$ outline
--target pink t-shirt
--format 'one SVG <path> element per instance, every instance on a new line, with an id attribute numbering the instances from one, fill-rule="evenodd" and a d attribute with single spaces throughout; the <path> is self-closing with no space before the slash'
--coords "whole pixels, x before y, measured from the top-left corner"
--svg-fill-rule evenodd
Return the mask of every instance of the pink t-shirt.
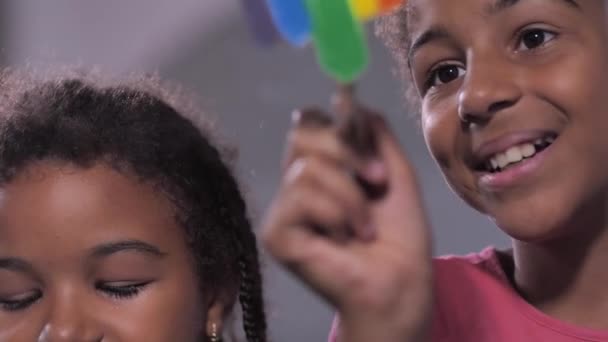
<path id="1" fill-rule="evenodd" d="M 488 248 L 479 253 L 461 257 L 457 256 L 440 257 L 434 260 L 436 305 L 431 342 L 523 342 L 527 341 L 560 342 L 589 341 L 608 341 L 608 331 L 601 331 L 582 328 L 555 319 L 544 314 L 523 300 L 513 289 L 499 261 L 495 248 Z M 338 342 L 339 324 L 336 318 L 331 331 L 329 341 Z"/>

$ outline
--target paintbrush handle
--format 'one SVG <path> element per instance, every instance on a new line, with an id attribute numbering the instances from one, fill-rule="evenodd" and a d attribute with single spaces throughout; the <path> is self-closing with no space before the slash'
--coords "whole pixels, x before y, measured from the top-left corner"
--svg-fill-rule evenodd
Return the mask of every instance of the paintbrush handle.
<path id="1" fill-rule="evenodd" d="M 337 125 L 339 133 L 345 143 L 349 145 L 354 151 L 362 157 L 373 157 L 376 153 L 377 144 L 373 128 L 373 117 L 371 112 L 360 105 L 356 98 L 354 84 L 348 84 L 346 85 L 340 85 L 337 93 L 334 97 L 332 102 L 337 121 Z"/>
<path id="2" fill-rule="evenodd" d="M 338 132 L 341 138 L 357 155 L 363 159 L 371 159 L 377 156 L 377 140 L 373 126 L 373 113 L 359 104 L 355 95 L 355 88 L 354 84 L 340 85 L 337 93 L 332 100 L 332 104 L 333 110 L 336 116 Z M 386 191 L 385 185 L 381 187 L 370 184 L 357 174 L 353 175 L 369 199 L 377 199 L 383 196 Z"/>

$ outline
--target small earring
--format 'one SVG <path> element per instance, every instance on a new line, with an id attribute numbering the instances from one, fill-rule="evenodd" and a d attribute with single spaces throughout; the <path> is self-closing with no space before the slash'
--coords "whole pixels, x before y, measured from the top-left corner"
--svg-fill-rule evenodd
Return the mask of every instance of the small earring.
<path id="1" fill-rule="evenodd" d="M 221 339 L 218 334 L 217 327 L 216 323 L 212 323 L 212 329 L 211 333 L 209 337 L 210 338 L 210 342 L 221 342 Z"/>

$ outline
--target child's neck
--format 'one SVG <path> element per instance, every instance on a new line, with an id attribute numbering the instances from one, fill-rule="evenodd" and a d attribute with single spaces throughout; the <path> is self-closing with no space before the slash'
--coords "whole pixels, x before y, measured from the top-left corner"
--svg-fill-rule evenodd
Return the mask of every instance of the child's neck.
<path id="1" fill-rule="evenodd" d="M 565 238 L 542 243 L 528 243 L 514 240 L 513 251 L 514 271 L 513 278 L 518 291 L 532 304 L 547 314 L 567 322 L 594 329 L 608 330 L 608 227 L 604 227 L 605 219 L 597 220 L 598 216 L 594 215 L 596 220 L 576 220 L 578 231 Z"/>

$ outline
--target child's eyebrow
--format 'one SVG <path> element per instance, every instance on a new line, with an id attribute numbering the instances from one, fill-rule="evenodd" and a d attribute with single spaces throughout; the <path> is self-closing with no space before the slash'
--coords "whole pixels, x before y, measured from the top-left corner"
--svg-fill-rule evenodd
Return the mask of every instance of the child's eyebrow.
<path id="1" fill-rule="evenodd" d="M 408 58 L 411 61 L 414 54 L 423 46 L 433 41 L 449 38 L 450 35 L 447 29 L 441 26 L 433 26 L 417 37 L 412 43 L 409 49 Z M 495 15 L 503 11 L 516 5 L 522 1 L 520 0 L 495 0 L 487 9 L 486 11 L 488 15 Z M 552 0 L 552 1 L 561 3 L 580 10 L 579 4 L 574 0 Z"/>
<path id="2" fill-rule="evenodd" d="M 166 254 L 156 247 L 148 243 L 136 240 L 127 240 L 125 241 L 120 241 L 107 243 L 99 245 L 93 248 L 91 255 L 92 257 L 97 258 L 105 257 L 116 253 L 128 251 L 135 252 L 146 255 L 152 256 L 158 258 L 163 258 Z"/>
<path id="3" fill-rule="evenodd" d="M 0 269 L 4 269 L 17 272 L 30 274 L 34 274 L 33 267 L 27 262 L 21 259 L 15 258 L 0 258 Z"/>
<path id="4" fill-rule="evenodd" d="M 492 15 L 514 6 L 515 5 L 521 2 L 521 0 L 495 0 L 495 2 L 489 6 L 488 11 L 487 9 L 488 14 Z M 553 0 L 559 2 L 564 3 L 572 7 L 581 8 L 575 0 Z"/>
<path id="5" fill-rule="evenodd" d="M 450 37 L 448 30 L 442 26 L 434 26 L 429 29 L 425 31 L 414 40 L 409 49 L 408 59 L 411 61 L 415 53 L 423 46 L 433 41 L 445 39 Z"/>

